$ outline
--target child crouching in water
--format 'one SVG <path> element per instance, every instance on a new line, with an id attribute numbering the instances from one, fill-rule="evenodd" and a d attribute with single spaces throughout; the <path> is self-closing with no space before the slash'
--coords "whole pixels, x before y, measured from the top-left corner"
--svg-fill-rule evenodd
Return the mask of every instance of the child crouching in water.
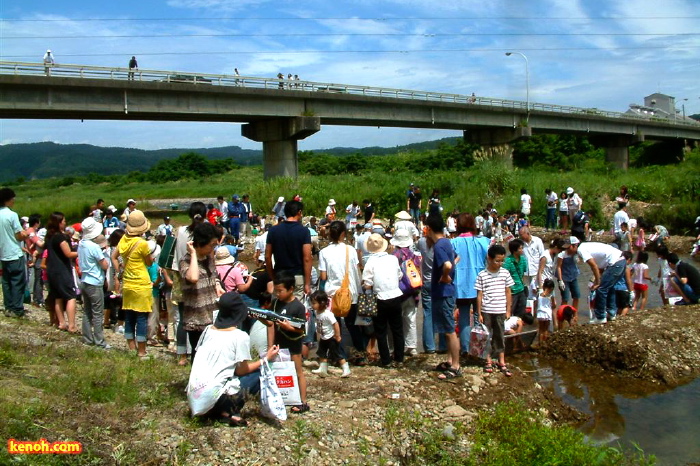
<path id="1" fill-rule="evenodd" d="M 310 371 L 322 377 L 329 377 L 328 368 L 328 358 L 334 362 L 338 362 L 343 370 L 341 377 L 349 377 L 351 373 L 348 362 L 339 355 L 341 336 L 340 327 L 333 313 L 328 309 L 329 301 L 327 294 L 324 291 L 318 290 L 310 295 L 311 306 L 316 313 L 316 329 L 319 340 L 317 355 L 319 356 L 320 366 L 318 369 Z"/>
<path id="2" fill-rule="evenodd" d="M 550 279 L 545 279 L 543 283 L 542 290 L 538 296 L 537 310 L 538 330 L 538 336 L 540 345 L 548 339 L 549 333 L 549 329 L 552 319 L 552 310 L 556 308 L 554 293 L 554 282 Z"/>

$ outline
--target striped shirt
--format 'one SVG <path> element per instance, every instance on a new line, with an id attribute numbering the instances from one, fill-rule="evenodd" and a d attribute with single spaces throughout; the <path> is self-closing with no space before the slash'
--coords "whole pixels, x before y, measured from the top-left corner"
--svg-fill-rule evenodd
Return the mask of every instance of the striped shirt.
<path id="1" fill-rule="evenodd" d="M 491 272 L 487 269 L 480 271 L 476 278 L 475 289 L 482 292 L 481 312 L 491 314 L 502 314 L 506 313 L 507 302 L 505 289 L 514 286 L 514 281 L 509 271 L 502 267 L 496 272 Z"/>

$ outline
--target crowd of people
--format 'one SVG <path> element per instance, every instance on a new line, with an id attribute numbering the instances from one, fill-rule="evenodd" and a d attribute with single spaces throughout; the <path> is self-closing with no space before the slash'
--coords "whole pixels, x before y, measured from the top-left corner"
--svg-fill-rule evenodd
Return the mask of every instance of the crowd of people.
<path id="1" fill-rule="evenodd" d="M 518 334 L 533 325 L 541 345 L 551 332 L 584 320 L 577 312 L 583 295 L 578 284 L 580 262 L 590 267 L 590 322 L 599 325 L 645 307 L 649 285 L 657 284 L 665 302 L 696 304 L 700 296 L 700 273 L 662 245 L 667 232 L 658 226 L 650 239 L 661 265 L 657 278 L 649 276 L 647 241 L 629 241 L 631 220 L 626 213 L 627 197 L 618 199 L 619 209 L 613 219 L 614 245 L 592 241 L 582 199 L 569 187 L 560 200 L 551 189 L 546 190 L 547 229 L 563 232 L 545 245 L 530 229 L 532 198 L 522 189 L 520 211 L 500 215 L 490 204 L 475 215 L 464 211 L 444 214 L 439 191 L 433 190 L 424 208 L 420 187 L 411 184 L 406 194 L 406 209 L 395 213 L 388 221 L 380 219 L 370 199 L 348 203 L 344 218 L 330 198 L 321 221 L 305 214 L 301 196 L 280 197 L 266 216 L 254 213 L 249 196 L 232 195 L 230 203 L 220 195 L 216 203 L 193 202 L 188 208 L 189 224 L 175 228 L 167 215 L 156 229 L 130 198 L 121 214 L 99 198 L 82 221 L 69 226 L 62 212 L 51 213 L 44 229 L 39 214 L 21 218 L 12 210 L 16 193 L 7 187 L 0 190 L 0 249 L 5 315 L 23 317 L 27 301 L 46 309 L 55 328 L 81 335 L 84 344 L 109 349 L 103 329 L 125 334 L 126 346 L 140 358 L 149 358 L 148 346 L 170 345 L 180 365 L 192 367 L 187 395 L 194 414 L 207 415 L 237 426 L 246 424 L 239 414 L 247 393 L 259 390 L 259 356 L 271 359 L 286 349 L 296 369 L 301 401 L 291 412 L 308 412 L 304 362 L 315 347 L 321 364 L 313 373 L 326 378 L 333 363 L 341 367 L 341 377 L 352 377 L 351 365 L 358 367 L 373 363 L 391 370 L 419 352 L 444 354 L 444 360 L 435 368 L 441 381 L 461 377 L 463 356 L 470 353 L 484 360 L 483 371 L 513 375 L 505 361 L 505 339 L 513 338 L 515 348 L 524 346 Z M 475 354 L 470 345 L 471 329 L 484 325 L 490 341 L 485 351 Z M 253 262 L 247 265 L 237 259 L 248 237 L 254 244 Z M 276 319 L 249 316 L 250 308 L 273 311 Z M 82 302 L 82 327 L 77 329 L 76 302 Z M 636 238 L 645 238 L 638 220 Z M 343 327 L 350 339 L 343 340 Z"/>

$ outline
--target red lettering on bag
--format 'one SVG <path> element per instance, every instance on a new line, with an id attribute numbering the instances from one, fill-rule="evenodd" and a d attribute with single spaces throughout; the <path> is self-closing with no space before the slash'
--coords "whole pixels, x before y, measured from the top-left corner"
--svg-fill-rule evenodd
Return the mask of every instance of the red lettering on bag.
<path id="1" fill-rule="evenodd" d="M 294 383 L 293 378 L 292 376 L 275 376 L 276 383 L 279 389 L 280 388 L 289 388 L 294 387 Z"/>

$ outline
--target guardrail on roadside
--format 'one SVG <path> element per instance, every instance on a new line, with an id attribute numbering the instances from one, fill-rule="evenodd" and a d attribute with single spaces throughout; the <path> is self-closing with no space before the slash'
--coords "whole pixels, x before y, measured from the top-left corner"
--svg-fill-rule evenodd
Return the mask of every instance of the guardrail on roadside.
<path id="1" fill-rule="evenodd" d="M 460 103 L 469 105 L 528 110 L 526 102 L 478 96 L 424 91 L 375 87 L 343 84 L 246 76 L 222 75 L 174 71 L 129 69 L 67 64 L 46 65 L 42 63 L 16 62 L 0 61 L 0 74 L 48 76 L 99 79 L 168 82 L 197 85 L 234 86 L 250 88 L 288 90 L 318 92 L 428 101 Z M 601 110 L 596 108 L 587 108 L 530 102 L 529 111 L 534 110 L 567 114 L 590 115 L 637 121 L 654 121 L 683 126 L 697 126 L 698 123 L 683 120 L 651 118 L 625 113 Z"/>

